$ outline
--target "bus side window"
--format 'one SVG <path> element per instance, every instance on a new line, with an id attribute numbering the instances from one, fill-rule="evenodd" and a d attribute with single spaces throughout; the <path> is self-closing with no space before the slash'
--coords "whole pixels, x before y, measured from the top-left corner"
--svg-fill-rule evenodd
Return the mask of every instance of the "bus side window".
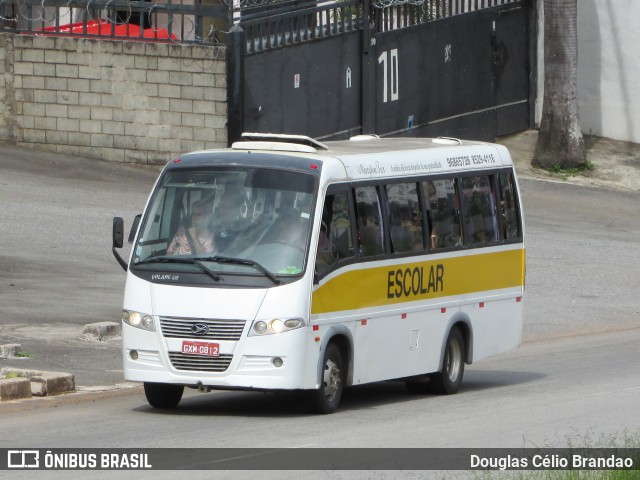
<path id="1" fill-rule="evenodd" d="M 501 220 L 501 235 L 503 240 L 517 239 L 521 238 L 520 225 L 518 218 L 518 210 L 513 182 L 513 176 L 509 173 L 501 173 L 497 175 L 498 188 L 500 196 L 500 207 L 499 211 Z"/>
<path id="2" fill-rule="evenodd" d="M 354 249 L 351 232 L 351 219 L 348 196 L 347 192 L 341 192 L 331 195 L 330 193 L 325 199 L 322 215 L 322 219 L 316 258 L 316 273 L 322 274 L 329 270 L 333 265 L 339 261 L 353 256 Z"/>
<path id="3" fill-rule="evenodd" d="M 461 245 L 461 232 L 460 223 L 454 179 L 443 179 L 423 182 L 423 189 L 425 193 L 429 216 L 431 220 L 430 245 L 431 249 L 439 249 L 456 247 Z"/>
<path id="4" fill-rule="evenodd" d="M 462 177 L 462 192 L 461 196 L 464 239 L 464 245 L 471 245 L 493 242 L 498 239 L 498 230 L 497 211 L 495 198 L 495 194 L 491 186 L 489 175 Z"/>
<path id="5" fill-rule="evenodd" d="M 390 184 L 386 187 L 389 211 L 389 224 L 391 240 L 392 253 L 411 252 L 416 252 L 424 250 L 424 244 L 422 236 L 422 225 L 417 187 L 416 183 L 399 183 L 395 184 Z"/>
<path id="6" fill-rule="evenodd" d="M 364 187 L 357 187 L 354 189 L 356 200 L 357 228 L 359 239 L 359 251 L 360 255 L 365 257 L 378 255 L 384 253 L 383 228 L 382 212 L 377 189 L 375 186 L 366 186 Z"/>

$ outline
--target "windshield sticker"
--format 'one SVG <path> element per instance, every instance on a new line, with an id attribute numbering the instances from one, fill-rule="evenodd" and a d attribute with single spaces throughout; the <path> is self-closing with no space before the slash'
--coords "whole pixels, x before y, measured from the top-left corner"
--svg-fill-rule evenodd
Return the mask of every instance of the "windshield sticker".
<path id="1" fill-rule="evenodd" d="M 177 281 L 180 279 L 180 275 L 170 274 L 152 274 L 151 276 L 151 280 L 154 281 Z"/>

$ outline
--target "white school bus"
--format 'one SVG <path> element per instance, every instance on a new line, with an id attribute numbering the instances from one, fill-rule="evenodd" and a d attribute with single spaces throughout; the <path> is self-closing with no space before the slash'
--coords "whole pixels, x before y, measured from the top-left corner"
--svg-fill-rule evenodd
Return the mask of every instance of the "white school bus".
<path id="1" fill-rule="evenodd" d="M 175 159 L 163 168 L 142 215 L 136 218 L 129 239 L 133 244 L 128 262 L 115 250 L 123 245 L 123 220 L 114 218 L 113 253 L 127 272 L 122 321 L 124 375 L 127 380 L 143 382 L 148 403 L 156 407 L 177 407 L 186 386 L 204 391 L 215 389 L 305 390 L 310 408 L 325 414 L 336 410 L 344 387 L 392 379 L 403 380 L 411 393 L 457 393 L 466 365 L 520 345 L 523 325 L 522 301 L 525 278 L 524 221 L 515 170 L 507 149 L 499 145 L 446 138 L 424 139 L 381 139 L 370 135 L 323 144 L 303 136 L 247 134 L 229 149 L 188 153 Z"/>

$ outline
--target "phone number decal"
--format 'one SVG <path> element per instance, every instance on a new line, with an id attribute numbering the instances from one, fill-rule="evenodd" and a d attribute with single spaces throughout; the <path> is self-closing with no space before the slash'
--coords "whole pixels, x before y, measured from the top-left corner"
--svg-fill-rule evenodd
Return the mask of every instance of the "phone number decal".
<path id="1" fill-rule="evenodd" d="M 493 165 L 497 163 L 494 155 L 489 153 L 490 154 L 483 154 L 467 156 L 448 157 L 446 161 L 450 168 L 458 168 L 463 167 L 476 166 Z"/>

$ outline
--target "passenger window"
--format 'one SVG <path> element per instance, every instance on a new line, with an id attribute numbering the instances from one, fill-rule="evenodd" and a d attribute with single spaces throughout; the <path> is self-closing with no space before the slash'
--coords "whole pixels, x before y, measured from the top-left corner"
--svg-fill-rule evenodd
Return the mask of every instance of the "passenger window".
<path id="1" fill-rule="evenodd" d="M 383 224 L 378 193 L 376 186 L 367 186 L 354 188 L 356 199 L 357 225 L 359 240 L 359 253 L 363 256 L 372 256 L 384 253 L 383 228 Z"/>
<path id="2" fill-rule="evenodd" d="M 508 240 L 521 238 L 520 223 L 518 220 L 518 213 L 517 200 L 512 175 L 509 173 L 502 173 L 497 176 L 500 199 L 501 234 L 503 239 Z"/>
<path id="3" fill-rule="evenodd" d="M 456 247 L 461 245 L 461 232 L 459 214 L 454 179 L 440 179 L 442 180 L 427 181 L 423 182 L 423 189 L 426 196 L 428 211 L 431 223 L 430 240 L 430 247 L 433 249 L 440 249 Z"/>
<path id="4" fill-rule="evenodd" d="M 462 217 L 464 220 L 463 228 L 465 245 L 471 245 L 492 242 L 497 240 L 498 228 L 495 195 L 491 186 L 490 177 L 485 175 L 462 178 Z"/>
<path id="5" fill-rule="evenodd" d="M 424 251 L 421 216 L 416 183 L 400 183 L 396 184 L 387 185 L 386 189 L 389 208 L 389 226 L 391 238 L 391 248 L 393 253 Z"/>
<path id="6" fill-rule="evenodd" d="M 323 209 L 321 227 L 319 238 L 316 260 L 316 273 L 322 274 L 329 270 L 338 261 L 354 256 L 354 250 L 351 231 L 351 217 L 349 207 L 348 194 L 346 191 L 326 196 Z"/>

